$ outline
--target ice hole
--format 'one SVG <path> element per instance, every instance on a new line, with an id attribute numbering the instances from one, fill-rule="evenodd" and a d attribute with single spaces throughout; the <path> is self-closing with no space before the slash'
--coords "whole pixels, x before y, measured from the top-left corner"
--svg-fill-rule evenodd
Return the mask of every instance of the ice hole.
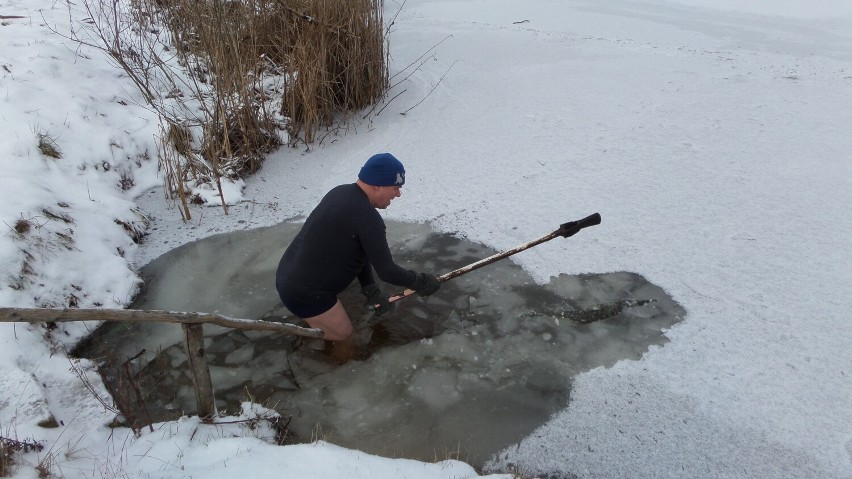
<path id="1" fill-rule="evenodd" d="M 521 440 L 568 403 L 573 375 L 593 368 L 639 358 L 651 346 L 668 342 L 662 332 L 683 318 L 685 312 L 666 292 L 633 272 L 555 276 L 547 285 L 539 285 L 509 258 L 444 283 L 439 292 L 425 300 L 413 296 L 399 302 L 396 312 L 375 323 L 355 284 L 340 297 L 358 329 L 368 327 L 370 340 L 358 359 L 339 366 L 323 354 L 296 347 L 296 338 L 278 333 L 231 330 L 206 324 L 205 343 L 219 409 L 237 413 L 241 401 L 252 400 L 292 417 L 289 426 L 293 442 L 308 442 L 318 436 L 339 445 L 381 455 L 426 460 L 456 457 L 478 466 L 500 450 Z M 274 272 L 281 254 L 302 225 L 285 223 L 273 227 L 222 234 L 179 247 L 141 269 L 145 285 L 133 308 L 218 313 L 237 318 L 259 318 L 271 313 L 285 313 L 274 289 Z M 157 421 L 195 412 L 195 398 L 179 325 L 151 323 L 105 323 L 77 348 L 75 355 L 99 360 L 109 381 L 119 381 L 108 372 L 119 371 L 123 362 L 145 350 L 133 363 L 150 417 Z M 446 273 L 497 252 L 454 235 L 434 233 L 428 225 L 388 222 L 388 240 L 398 264 L 412 269 Z M 391 294 L 401 288 L 386 286 Z"/>

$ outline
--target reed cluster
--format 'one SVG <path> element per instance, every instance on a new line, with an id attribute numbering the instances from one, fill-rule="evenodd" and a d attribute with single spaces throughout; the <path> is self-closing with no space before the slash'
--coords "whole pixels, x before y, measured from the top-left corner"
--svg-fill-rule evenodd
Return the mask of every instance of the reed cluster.
<path id="1" fill-rule="evenodd" d="M 380 0 L 331 0 L 297 1 L 280 1 L 286 31 L 290 34 L 289 41 L 280 42 L 277 59 L 285 65 L 287 85 L 281 111 L 290 121 L 290 134 L 294 136 L 303 135 L 305 142 L 312 143 L 316 129 L 334 124 L 337 114 L 356 111 L 377 101 L 383 95 L 388 83 L 388 75 L 382 13 L 384 3 Z"/>
<path id="2" fill-rule="evenodd" d="M 209 85 L 214 93 L 200 151 L 209 163 L 226 159 L 237 160 L 223 166 L 238 172 L 254 172 L 260 165 L 264 153 L 277 146 L 279 136 L 274 134 L 276 128 L 283 126 L 289 134 L 289 140 L 313 144 L 318 129 L 331 127 L 350 113 L 370 105 L 381 97 L 388 83 L 382 0 L 142 0 L 138 7 L 148 12 L 158 11 L 171 34 L 183 66 L 191 72 L 193 79 Z M 279 92 L 269 88 L 277 77 L 284 80 Z"/>

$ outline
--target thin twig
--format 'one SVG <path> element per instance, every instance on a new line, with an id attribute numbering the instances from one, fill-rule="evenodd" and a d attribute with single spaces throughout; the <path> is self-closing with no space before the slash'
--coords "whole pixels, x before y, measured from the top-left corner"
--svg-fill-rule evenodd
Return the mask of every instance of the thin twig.
<path id="1" fill-rule="evenodd" d="M 414 105 L 400 114 L 403 115 L 407 114 L 410 111 L 415 108 L 429 97 L 434 91 L 446 76 L 455 64 L 456 62 L 454 61 L 447 70 L 438 81 L 427 94 L 427 95 Z"/>
<path id="2" fill-rule="evenodd" d="M 375 116 L 379 116 L 382 111 L 388 106 L 389 106 L 392 101 L 408 90 L 404 89 L 389 100 L 389 101 L 385 102 L 384 106 L 377 112 Z M 367 116 L 371 113 L 367 112 L 369 113 L 362 118 L 366 120 Z"/>
<path id="3" fill-rule="evenodd" d="M 147 406 L 142 394 L 140 385 L 131 368 L 131 359 L 128 359 L 123 365 L 126 376 L 131 384 L 136 397 L 137 403 L 142 410 L 146 421 L 149 427 L 150 432 L 154 432 L 153 423 L 149 414 Z"/>
<path id="4" fill-rule="evenodd" d="M 399 7 L 388 23 L 385 30 L 385 34 L 386 38 L 389 35 L 391 27 L 395 24 L 397 18 L 400 14 L 405 5 L 407 0 L 404 0 L 400 5 L 399 3 Z"/>
<path id="5" fill-rule="evenodd" d="M 419 57 L 410 63 L 398 72 L 393 75 L 389 78 L 389 81 L 393 80 L 396 76 L 406 71 L 413 65 L 419 62 L 418 66 L 404 78 L 398 82 L 390 86 L 390 90 L 391 89 L 403 81 L 409 78 L 412 74 L 420 69 L 425 62 L 426 61 L 421 61 L 434 50 L 444 42 L 448 39 L 452 37 L 452 35 L 448 35 L 440 41 L 431 47 L 426 51 Z M 433 54 L 430 58 L 434 58 Z"/>
<path id="6" fill-rule="evenodd" d="M 84 386 L 105 409 L 117 414 L 121 412 L 112 404 L 109 404 L 95 389 L 82 367 L 74 359 L 68 358 L 71 365 L 71 369 L 77 376 L 80 379 Z"/>

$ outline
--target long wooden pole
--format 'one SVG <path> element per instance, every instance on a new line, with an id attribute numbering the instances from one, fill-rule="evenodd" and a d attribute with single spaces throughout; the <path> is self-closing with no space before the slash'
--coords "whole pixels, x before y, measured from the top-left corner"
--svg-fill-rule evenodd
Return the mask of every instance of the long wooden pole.
<path id="1" fill-rule="evenodd" d="M 543 243 L 558 237 L 562 237 L 566 238 L 572 236 L 584 228 L 600 224 L 602 218 L 598 212 L 579 220 L 565 223 L 556 230 L 537 239 L 527 242 L 505 251 L 493 255 L 444 274 L 437 277 L 440 282 L 444 282 L 505 258 Z M 389 302 L 395 302 L 416 293 L 411 289 L 404 289 L 406 290 L 389 297 Z"/>
<path id="2" fill-rule="evenodd" d="M 193 312 L 180 312 L 152 310 L 106 309 L 56 309 L 34 308 L 11 308 L 5 307 L 0 309 L 0 322 L 26 322 L 30 323 L 45 322 L 94 321 L 124 321 L 163 322 L 189 324 L 198 324 L 209 323 L 236 329 L 259 330 L 273 331 L 308 337 L 321 338 L 324 334 L 321 329 L 299 327 L 293 324 L 234 318 L 216 314 Z"/>

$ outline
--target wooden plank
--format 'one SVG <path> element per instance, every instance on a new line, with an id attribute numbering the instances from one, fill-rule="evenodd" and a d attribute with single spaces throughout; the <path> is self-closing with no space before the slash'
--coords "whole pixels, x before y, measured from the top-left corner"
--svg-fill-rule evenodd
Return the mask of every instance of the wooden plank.
<path id="1" fill-rule="evenodd" d="M 31 323 L 46 322 L 93 321 L 123 321 L 164 322 L 188 324 L 199 324 L 208 323 L 236 329 L 275 331 L 295 335 L 319 338 L 323 337 L 323 330 L 314 328 L 305 328 L 286 323 L 234 318 L 216 314 L 193 312 L 182 312 L 150 310 L 110 309 L 68 309 L 22 308 L 0 308 L 0 322 L 27 322 Z"/>

